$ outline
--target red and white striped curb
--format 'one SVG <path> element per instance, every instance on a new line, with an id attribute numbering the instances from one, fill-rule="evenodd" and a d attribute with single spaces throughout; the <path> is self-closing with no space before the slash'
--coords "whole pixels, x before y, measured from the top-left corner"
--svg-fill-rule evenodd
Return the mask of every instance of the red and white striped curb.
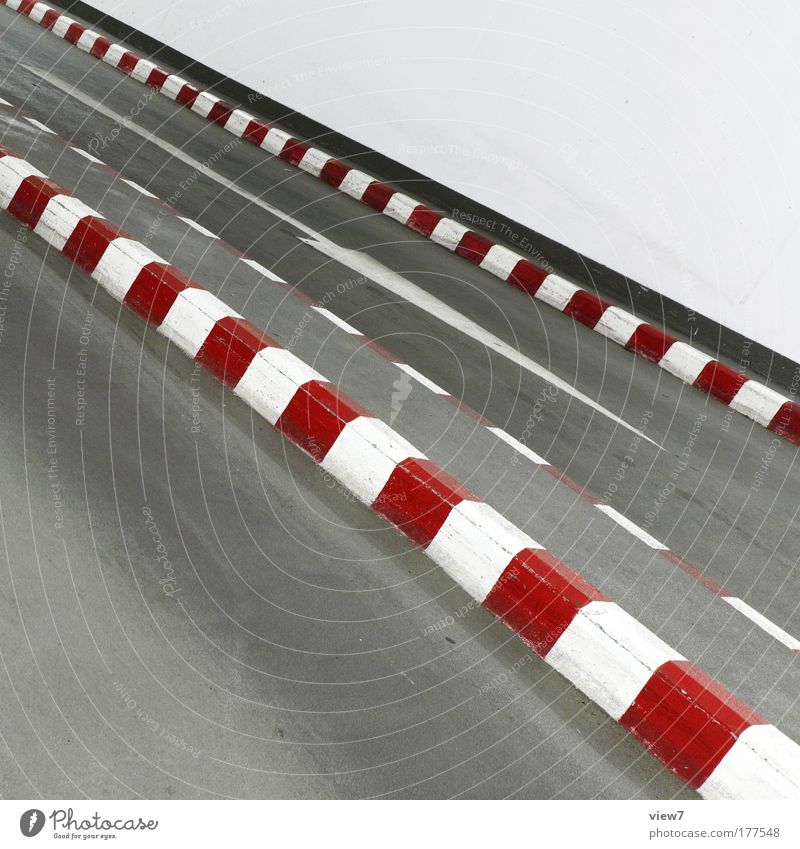
<path id="1" fill-rule="evenodd" d="M 517 633 L 528 645 L 638 739 L 669 768 L 706 798 L 800 798 L 800 747 L 686 659 L 435 464 L 393 430 L 212 294 L 9 150 L 0 145 L 0 205 L 80 267 L 115 298 L 144 319 L 227 386 L 371 508 L 394 524 L 477 601 Z"/>
<path id="2" fill-rule="evenodd" d="M 587 489 L 569 478 L 563 471 L 552 465 L 522 442 L 494 424 L 467 404 L 436 384 L 409 364 L 401 362 L 395 355 L 320 304 L 314 301 L 255 261 L 250 259 L 220 237 L 187 217 L 182 216 L 176 209 L 136 183 L 121 177 L 119 173 L 88 152 L 70 144 L 46 125 L 28 116 L 0 96 L 0 106 L 7 106 L 40 130 L 58 137 L 60 141 L 75 152 L 111 173 L 140 193 L 152 198 L 176 217 L 205 236 L 214 240 L 227 251 L 236 255 L 277 284 L 282 286 L 294 298 L 300 300 L 332 324 L 392 363 L 431 392 L 469 416 L 535 465 L 539 466 L 590 503 L 625 530 L 693 578 L 794 653 L 800 654 L 800 641 L 711 578 L 608 504 L 590 493 Z"/>
<path id="3" fill-rule="evenodd" d="M 45 4 L 28 0 L 0 0 L 4 5 L 23 14 L 64 39 L 232 133 L 312 175 L 461 256 L 504 281 L 568 315 L 612 341 L 661 366 L 670 373 L 786 439 L 800 445 L 800 404 L 739 372 L 618 307 L 554 273 L 549 273 L 515 252 L 346 163 L 310 145 L 203 90 L 119 44 L 113 42 Z"/>

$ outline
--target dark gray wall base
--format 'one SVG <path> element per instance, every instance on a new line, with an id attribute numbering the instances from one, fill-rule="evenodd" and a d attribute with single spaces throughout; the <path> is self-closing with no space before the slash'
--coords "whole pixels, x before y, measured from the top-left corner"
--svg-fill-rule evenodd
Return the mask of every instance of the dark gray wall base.
<path id="1" fill-rule="evenodd" d="M 712 355 L 724 358 L 736 369 L 758 374 L 774 383 L 777 388 L 797 387 L 800 376 L 800 365 L 754 341 L 708 318 L 481 204 L 476 202 L 280 103 L 223 75 L 211 68 L 79 0 L 54 0 L 56 5 L 155 59 L 270 122 L 275 122 L 305 141 L 313 142 L 332 154 L 345 159 L 377 178 L 397 186 L 430 205 L 467 223 L 483 219 L 492 225 L 483 230 L 494 240 L 530 257 L 539 264 L 553 269 L 643 318 L 664 326 L 680 337 L 688 338 Z"/>

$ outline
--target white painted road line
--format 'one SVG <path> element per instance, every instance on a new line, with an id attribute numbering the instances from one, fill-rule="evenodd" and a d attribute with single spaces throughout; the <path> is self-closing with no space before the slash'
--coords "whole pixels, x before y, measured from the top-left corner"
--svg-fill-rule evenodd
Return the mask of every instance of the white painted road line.
<path id="1" fill-rule="evenodd" d="M 648 533 L 612 507 L 605 504 L 598 504 L 596 508 L 614 520 L 618 524 L 651 548 L 664 551 L 669 550 L 668 546 L 664 545 Z"/>
<path id="2" fill-rule="evenodd" d="M 723 600 L 736 609 L 753 622 L 789 648 L 796 652 L 800 652 L 800 642 L 798 640 L 757 611 L 741 599 L 734 596 L 724 596 Z"/>

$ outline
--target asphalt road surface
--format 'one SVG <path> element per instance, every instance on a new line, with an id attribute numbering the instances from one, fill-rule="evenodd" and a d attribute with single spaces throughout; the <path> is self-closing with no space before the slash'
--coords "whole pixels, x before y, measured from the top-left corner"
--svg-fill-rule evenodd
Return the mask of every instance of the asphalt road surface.
<path id="1" fill-rule="evenodd" d="M 233 396 L 9 215 L 0 216 L 1 302 L 5 308 L 0 336 L 0 796 L 49 798 L 346 797 L 690 798 L 696 795 L 588 700 L 485 613 L 390 526 L 332 483 L 325 473 Z M 417 382 L 398 404 L 395 366 L 319 317 L 306 321 L 304 304 L 268 282 L 209 236 L 163 210 L 160 203 L 64 146 L 78 145 L 287 280 L 499 425 L 793 635 L 800 637 L 800 554 L 798 449 L 657 368 L 378 214 L 167 101 L 4 8 L 0 8 L 0 95 L 59 135 L 50 134 L 6 108 L 0 108 L 0 141 L 195 278 L 386 420 L 405 437 L 795 740 L 800 740 L 800 658 L 701 585 L 488 432 Z M 430 295 L 480 326 L 481 336 L 433 314 Z M 488 332 L 535 362 L 535 372 L 487 348 Z"/>

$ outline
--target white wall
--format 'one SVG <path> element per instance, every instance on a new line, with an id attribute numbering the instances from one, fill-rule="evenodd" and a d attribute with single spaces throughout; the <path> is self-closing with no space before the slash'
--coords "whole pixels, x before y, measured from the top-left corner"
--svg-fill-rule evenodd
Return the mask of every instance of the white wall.
<path id="1" fill-rule="evenodd" d="M 800 194 L 800 8 L 784 0 L 739 1 L 587 0 L 294 0 L 290 3 L 268 0 L 90 0 L 96 6 L 222 72 L 697 310 L 800 362 L 798 254 Z"/>

